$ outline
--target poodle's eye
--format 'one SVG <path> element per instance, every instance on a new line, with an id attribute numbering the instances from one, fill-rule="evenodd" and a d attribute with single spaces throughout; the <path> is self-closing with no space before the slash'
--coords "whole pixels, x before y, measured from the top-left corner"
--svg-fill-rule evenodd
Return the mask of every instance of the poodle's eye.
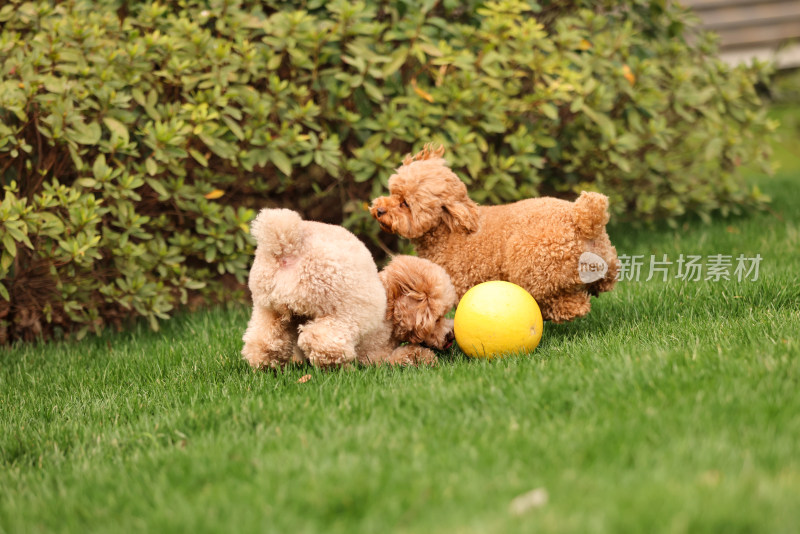
<path id="1" fill-rule="evenodd" d="M 400 207 L 407 208 L 409 207 L 406 201 L 404 200 L 400 203 Z"/>

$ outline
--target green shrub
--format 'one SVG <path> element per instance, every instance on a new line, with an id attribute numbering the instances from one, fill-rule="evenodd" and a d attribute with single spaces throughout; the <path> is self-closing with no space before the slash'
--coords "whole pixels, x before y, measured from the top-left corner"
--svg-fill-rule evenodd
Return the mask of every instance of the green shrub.
<path id="1" fill-rule="evenodd" d="M 74 0 L 69 2 L 13 2 L 0 9 L 0 177 L 5 193 L 0 212 L 0 341 L 73 330 L 79 335 L 144 315 L 153 325 L 186 302 L 232 297 L 245 279 L 251 249 L 246 226 L 258 207 L 275 204 L 300 210 L 308 218 L 344 224 L 372 243 L 398 244 L 380 233 L 364 208 L 369 199 L 384 192 L 386 179 L 404 155 L 430 140 L 445 143 L 452 163 L 478 202 L 506 202 L 541 194 L 571 195 L 585 188 L 609 194 L 616 217 L 644 221 L 752 207 L 764 199 L 741 183 L 736 167 L 768 158 L 765 135 L 772 129 L 752 85 L 765 74 L 764 66 L 731 69 L 712 58 L 716 48 L 708 36 L 693 44 L 686 43 L 686 13 L 672 3 L 629 0 L 623 10 L 618 2 L 444 2 L 308 1 L 301 10 L 289 2 L 180 1 L 170 3 Z"/>

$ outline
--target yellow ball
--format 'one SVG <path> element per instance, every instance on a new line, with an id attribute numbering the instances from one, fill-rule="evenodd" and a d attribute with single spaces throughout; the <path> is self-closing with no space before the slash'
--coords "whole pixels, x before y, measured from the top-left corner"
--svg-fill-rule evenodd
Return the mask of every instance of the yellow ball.
<path id="1" fill-rule="evenodd" d="M 454 330 L 456 341 L 463 352 L 470 356 L 490 358 L 509 353 L 533 351 L 538 345 L 543 333 L 543 321 L 540 309 L 534 298 L 523 288 L 513 283 L 502 281 L 491 281 L 482 283 L 468 290 L 458 304 L 454 321 Z"/>

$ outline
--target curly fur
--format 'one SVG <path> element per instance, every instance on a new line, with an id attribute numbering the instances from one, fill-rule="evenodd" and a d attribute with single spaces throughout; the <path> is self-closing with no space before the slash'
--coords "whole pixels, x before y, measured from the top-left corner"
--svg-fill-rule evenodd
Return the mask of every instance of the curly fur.
<path id="1" fill-rule="evenodd" d="M 303 220 L 295 212 L 284 209 L 264 209 L 253 222 L 250 230 L 257 241 L 255 260 L 250 272 L 249 285 L 253 300 L 253 310 L 244 338 L 243 356 L 253 368 L 278 367 L 291 363 L 307 361 L 320 366 L 343 365 L 355 361 L 367 364 L 380 363 L 414 364 L 435 362 L 435 354 L 429 349 L 415 344 L 398 346 L 403 341 L 423 341 L 436 348 L 443 348 L 448 336 L 436 327 L 453 304 L 455 292 L 445 272 L 429 263 L 409 263 L 408 269 L 393 268 L 380 277 L 369 251 L 353 234 L 341 227 Z M 399 310 L 392 300 L 418 299 L 421 305 L 387 317 L 387 298 L 390 294 L 389 309 Z M 413 330 L 399 329 L 395 332 L 391 320 L 394 316 L 404 324 L 418 324 Z M 421 314 L 421 320 L 402 313 Z"/>
<path id="2" fill-rule="evenodd" d="M 392 337 L 395 342 L 421 343 L 430 346 L 440 348 L 448 346 L 453 340 L 453 320 L 444 318 L 447 312 L 455 306 L 458 301 L 455 289 L 443 268 L 429 261 L 414 256 L 396 256 L 380 273 L 380 277 L 385 287 L 387 295 L 386 319 L 392 326 Z"/>
<path id="3" fill-rule="evenodd" d="M 604 228 L 609 218 L 607 197 L 599 193 L 583 192 L 575 202 L 546 197 L 529 199 L 502 206 L 479 206 L 469 198 L 466 187 L 442 158 L 444 151 L 428 145 L 421 153 L 404 159 L 404 163 L 389 180 L 390 195 L 374 199 L 370 211 L 383 230 L 411 239 L 419 255 L 443 267 L 450 276 L 459 296 L 478 283 L 493 280 L 506 280 L 522 286 L 532 294 L 539 304 L 545 319 L 561 322 L 585 315 L 590 309 L 590 296 L 611 290 L 615 284 L 619 266 L 616 252 Z M 604 278 L 585 285 L 579 278 L 579 256 L 588 251 L 598 255 L 609 265 Z"/>

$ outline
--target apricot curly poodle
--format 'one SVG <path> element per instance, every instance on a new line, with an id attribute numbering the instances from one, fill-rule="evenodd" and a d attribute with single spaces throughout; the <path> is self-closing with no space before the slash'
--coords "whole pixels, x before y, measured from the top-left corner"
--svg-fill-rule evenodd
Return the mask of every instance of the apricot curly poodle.
<path id="1" fill-rule="evenodd" d="M 303 220 L 296 212 L 284 209 L 263 209 L 252 223 L 251 231 L 257 241 L 254 263 L 248 278 L 253 300 L 252 314 L 244 336 L 243 356 L 253 368 L 274 367 L 307 361 L 318 366 L 340 366 L 356 361 L 366 364 L 386 363 L 395 364 L 436 363 L 435 353 L 417 343 L 425 343 L 434 348 L 445 348 L 452 340 L 452 324 L 443 318 L 456 302 L 456 294 L 448 276 L 442 268 L 422 259 L 398 257 L 380 275 L 368 250 L 353 234 L 341 227 Z M 400 346 L 406 340 L 412 344 Z"/>
<path id="2" fill-rule="evenodd" d="M 444 148 L 426 145 L 425 149 L 414 156 L 409 155 L 389 179 L 389 195 L 372 200 L 370 211 L 383 230 L 411 239 L 419 255 L 443 267 L 450 276 L 460 298 L 471 287 L 485 281 L 504 280 L 523 286 L 538 301 L 545 319 L 560 322 L 582 316 L 590 312 L 590 297 L 612 289 L 616 282 L 620 262 L 605 229 L 609 218 L 607 197 L 599 193 L 583 192 L 575 202 L 547 197 L 527 199 L 506 205 L 480 206 L 470 199 L 465 185 L 448 166 L 443 158 Z M 607 267 L 597 272 L 595 276 L 581 276 L 580 257 L 588 252 L 601 258 Z"/>

